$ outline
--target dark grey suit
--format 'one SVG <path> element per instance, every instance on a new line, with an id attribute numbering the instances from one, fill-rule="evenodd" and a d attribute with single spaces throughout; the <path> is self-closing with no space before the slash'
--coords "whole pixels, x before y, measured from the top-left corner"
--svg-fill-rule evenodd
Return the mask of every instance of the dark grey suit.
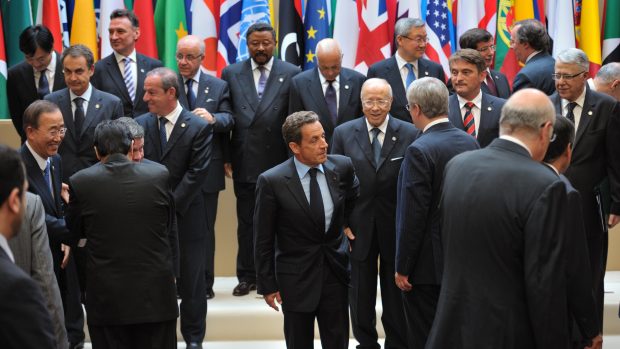
<path id="1" fill-rule="evenodd" d="M 498 98 L 483 92 L 482 95 L 480 115 L 480 122 L 476 137 L 480 147 L 485 147 L 499 136 L 499 121 L 501 114 L 501 109 L 505 103 L 504 99 Z M 463 114 L 461 111 L 457 95 L 454 94 L 449 97 L 449 112 L 448 116 L 451 123 L 458 129 L 465 130 L 463 119 Z"/>
<path id="2" fill-rule="evenodd" d="M 518 72 L 513 81 L 513 93 L 524 88 L 534 88 L 542 91 L 548 95 L 555 93 L 555 83 L 552 78 L 552 75 L 555 71 L 555 59 L 546 52 L 539 52 L 528 61 L 522 69 Z"/>

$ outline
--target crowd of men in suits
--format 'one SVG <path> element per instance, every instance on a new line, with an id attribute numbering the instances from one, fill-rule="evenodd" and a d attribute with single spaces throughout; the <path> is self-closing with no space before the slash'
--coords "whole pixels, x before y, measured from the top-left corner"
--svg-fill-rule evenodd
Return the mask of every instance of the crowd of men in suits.
<path id="1" fill-rule="evenodd" d="M 13 166 L 11 174 L 2 172 L 0 258 L 8 281 L 0 296 L 20 285 L 26 294 L 0 297 L 2 313 L 22 314 L 36 335 L 24 336 L 0 325 L 1 347 L 82 348 L 84 340 L 85 303 L 93 348 L 175 348 L 176 319 L 180 314 L 180 330 L 188 348 L 201 348 L 206 332 L 207 300 L 213 298 L 215 225 L 219 194 L 225 187 L 225 177 L 232 178 L 238 224 L 235 297 L 257 291 L 273 309 L 283 311 L 286 343 L 289 348 L 312 348 L 316 318 L 324 348 L 348 348 L 350 318 L 358 348 L 379 348 L 375 310 L 378 274 L 386 348 L 545 347 L 598 347 L 601 343 L 608 228 L 620 222 L 620 63 L 608 64 L 589 84 L 588 57 L 579 49 L 569 49 L 551 58 L 546 28 L 536 20 L 517 21 L 511 31 L 511 46 L 524 66 L 510 85 L 505 75 L 491 68 L 495 51 L 493 36 L 482 29 L 470 29 L 459 38 L 461 49 L 449 58 L 450 76 L 447 82 L 441 65 L 423 58 L 428 40 L 424 20 L 403 18 L 395 24 L 395 55 L 371 66 L 367 77 L 343 66 L 340 44 L 331 38 L 320 41 L 316 47 L 317 68 L 305 72 L 275 57 L 275 30 L 266 23 L 255 23 L 247 30 L 248 59 L 226 67 L 220 80 L 200 70 L 206 47 L 201 39 L 190 35 L 178 40 L 176 57 L 179 74 L 135 50 L 141 27 L 132 10 L 118 9 L 110 14 L 110 43 L 114 52 L 95 64 L 91 50 L 78 44 L 54 53 L 52 34 L 43 25 L 28 27 L 19 38 L 25 61 L 11 68 L 7 79 L 11 117 L 23 143 L 17 156 L 1 146 L 0 157 Z M 8 266 L 14 260 L 38 282 L 39 288 L 15 268 Z M 20 237 L 5 248 L 4 240 L 19 233 L 19 220 L 25 220 Z M 33 265 L 25 262 L 30 254 L 41 258 Z"/>

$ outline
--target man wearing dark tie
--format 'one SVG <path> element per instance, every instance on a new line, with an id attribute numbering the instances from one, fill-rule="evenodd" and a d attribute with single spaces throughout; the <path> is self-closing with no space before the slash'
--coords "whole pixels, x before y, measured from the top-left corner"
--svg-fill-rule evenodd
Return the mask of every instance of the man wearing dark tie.
<path id="1" fill-rule="evenodd" d="M 19 48 L 24 54 L 25 60 L 9 69 L 7 79 L 7 95 L 11 117 L 15 128 L 21 138 L 22 144 L 26 139 L 26 135 L 23 129 L 23 114 L 25 110 L 33 101 L 42 99 L 49 93 L 66 87 L 62 72 L 62 64 L 59 53 L 54 51 L 54 37 L 48 28 L 42 25 L 26 27 L 20 35 L 19 40 Z"/>
<path id="2" fill-rule="evenodd" d="M 549 37 L 544 25 L 536 19 L 526 19 L 515 23 L 512 28 L 510 38 L 510 46 L 513 50 L 519 62 L 526 65 L 517 73 L 513 81 L 512 87 L 514 92 L 524 88 L 535 88 L 540 90 L 549 95 L 555 93 L 555 87 L 552 77 L 555 60 L 549 53 Z"/>
<path id="3" fill-rule="evenodd" d="M 284 331 L 287 348 L 313 349 L 315 318 L 318 322 L 322 348 L 329 349 L 348 349 L 349 336 L 348 332 L 349 324 L 347 294 L 349 281 L 347 243 L 342 230 L 350 225 L 352 211 L 359 192 L 359 184 L 350 158 L 339 155 L 327 155 L 327 146 L 323 129 L 315 112 L 301 111 L 290 115 L 282 127 L 282 134 L 294 156 L 260 175 L 257 182 L 256 209 L 254 217 L 256 230 L 255 251 L 258 293 L 262 295 L 268 305 L 277 311 L 281 303 L 284 316 Z"/>
<path id="4" fill-rule="evenodd" d="M 487 74 L 484 60 L 477 50 L 463 49 L 456 52 L 450 57 L 449 62 L 451 73 L 451 81 L 455 93 L 449 97 L 449 118 L 453 126 L 463 130 L 476 139 L 481 147 L 485 147 L 499 136 L 499 122 L 501 109 L 504 104 L 505 100 L 484 92 L 481 88 Z"/>
<path id="5" fill-rule="evenodd" d="M 428 77 L 435 77 L 442 81 L 446 81 L 444 72 L 442 66 L 436 63 L 423 58 L 428 41 L 427 33 L 425 28 L 426 24 L 423 20 L 416 18 L 405 18 L 398 20 L 395 26 L 395 30 L 397 49 L 396 53 L 391 57 L 376 63 L 370 67 L 367 74 L 368 78 L 377 77 L 387 80 L 392 87 L 394 98 L 389 114 L 404 121 L 411 122 L 410 116 L 406 108 L 407 103 L 406 94 L 407 87 L 417 78 Z"/>
<path id="6" fill-rule="evenodd" d="M 298 74 L 292 79 L 289 100 L 289 113 L 305 110 L 317 112 L 325 131 L 327 143 L 331 145 L 331 138 L 335 127 L 347 121 L 360 117 L 362 113 L 362 108 L 359 96 L 365 76 L 351 69 L 342 67 L 342 52 L 339 44 L 336 40 L 330 38 L 319 41 L 316 48 L 317 68 Z"/>

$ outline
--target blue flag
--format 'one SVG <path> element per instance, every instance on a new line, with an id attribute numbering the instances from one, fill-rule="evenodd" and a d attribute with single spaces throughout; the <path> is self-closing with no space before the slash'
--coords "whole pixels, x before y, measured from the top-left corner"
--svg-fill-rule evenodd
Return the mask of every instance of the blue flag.
<path id="1" fill-rule="evenodd" d="M 317 43 L 323 39 L 329 37 L 329 26 L 328 11 L 325 0 L 313 0 L 307 2 L 304 25 L 305 25 L 305 47 L 304 70 L 312 69 L 317 66 L 316 52 L 315 52 Z"/>
<path id="2" fill-rule="evenodd" d="M 249 58 L 249 54 L 247 46 L 246 35 L 248 29 L 253 23 L 262 22 L 271 24 L 269 6 L 269 0 L 243 0 L 242 6 L 240 30 L 239 31 L 239 41 L 237 58 L 237 62 L 239 62 Z"/>

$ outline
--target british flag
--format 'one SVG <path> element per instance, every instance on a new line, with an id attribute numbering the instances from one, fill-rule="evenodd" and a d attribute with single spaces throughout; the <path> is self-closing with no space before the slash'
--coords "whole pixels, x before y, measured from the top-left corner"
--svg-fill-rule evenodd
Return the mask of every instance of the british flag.
<path id="1" fill-rule="evenodd" d="M 359 38 L 357 50 L 355 69 L 366 75 L 369 66 L 392 55 L 392 47 L 395 15 L 396 11 L 396 0 L 362 0 L 357 2 L 359 29 Z"/>
<path id="2" fill-rule="evenodd" d="M 239 34 L 241 22 L 242 0 L 222 0 L 220 4 L 220 22 L 218 48 L 217 65 L 217 76 L 220 77 L 222 71 L 226 66 L 235 62 L 237 55 L 237 49 L 239 45 Z"/>
<path id="3" fill-rule="evenodd" d="M 455 50 L 456 46 L 456 42 L 454 26 L 451 9 L 452 1 L 446 0 L 428 0 L 426 11 L 425 10 L 427 34 L 429 39 L 429 43 L 426 48 L 426 55 L 429 59 L 442 65 L 446 76 L 450 76 L 448 60 L 450 56 Z"/>

